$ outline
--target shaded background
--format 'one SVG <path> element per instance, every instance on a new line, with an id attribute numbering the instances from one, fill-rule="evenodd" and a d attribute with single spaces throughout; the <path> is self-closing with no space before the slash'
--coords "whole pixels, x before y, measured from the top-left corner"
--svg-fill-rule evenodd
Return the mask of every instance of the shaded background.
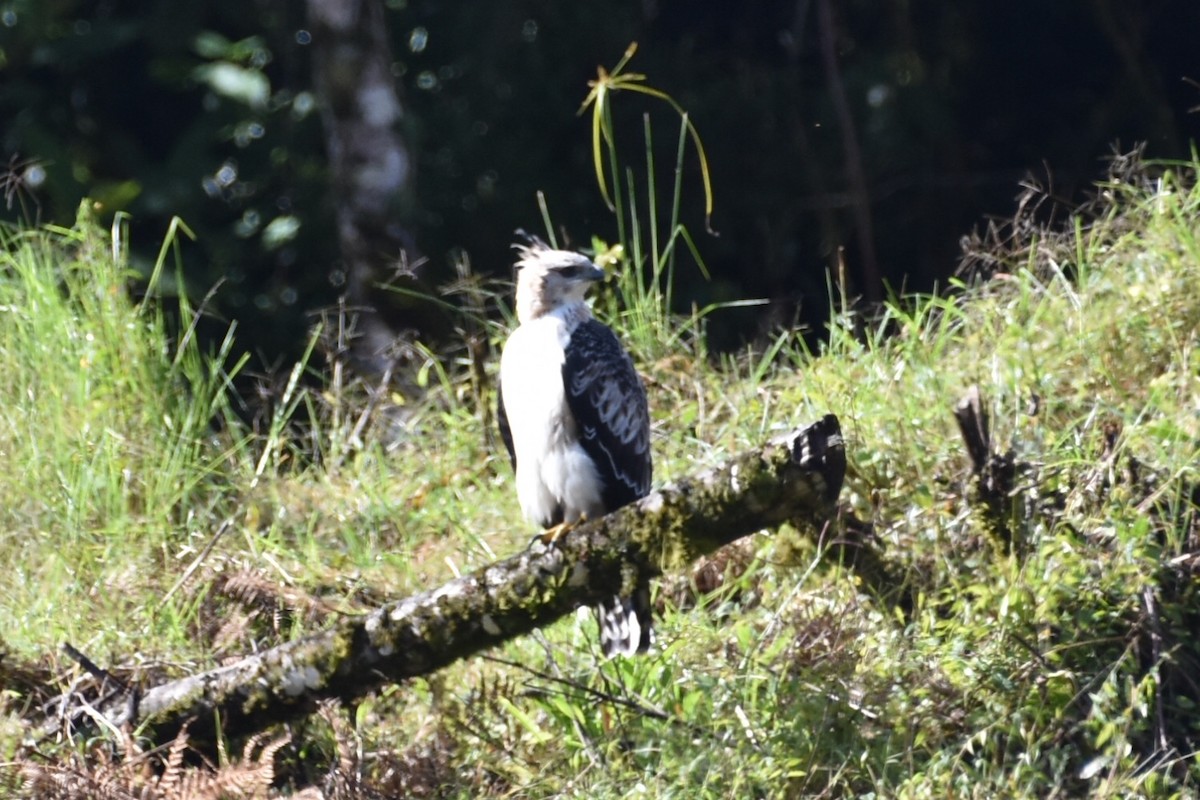
<path id="1" fill-rule="evenodd" d="M 394 128 L 412 160 L 411 176 L 381 211 L 398 227 L 367 253 L 381 282 L 400 264 L 426 259 L 419 272 L 428 288 L 443 285 L 464 253 L 478 273 L 507 276 L 514 228 L 542 229 L 535 193 L 543 190 L 555 223 L 578 246 L 617 235 L 592 176 L 589 117 L 575 115 L 599 64 L 612 67 L 632 40 L 641 46 L 630 67 L 686 106 L 706 144 L 716 194 L 715 237 L 703 234 L 701 187 L 695 157 L 686 162 L 684 213 L 714 278 L 706 283 L 691 270 L 677 294 L 682 305 L 759 296 L 772 300 L 770 314 L 718 313 L 710 326 L 715 347 L 732 347 L 777 323 L 819 326 L 828 305 L 828 273 L 843 257 L 851 292 L 875 300 L 890 286 L 927 290 L 956 267 L 961 238 L 989 216 L 1010 214 L 1023 177 L 1033 174 L 1058 197 L 1076 200 L 1103 171 L 1104 157 L 1144 141 L 1150 158 L 1186 158 L 1200 130 L 1198 114 L 1200 4 L 1190 0 L 1024 0 L 939 3 L 916 0 L 776 0 L 696 3 L 689 0 L 612 0 L 602 3 L 323 0 L 331 8 L 372 6 L 385 30 L 391 71 L 404 113 Z M 211 307 L 220 319 L 237 319 L 241 344 L 269 362 L 296 357 L 315 313 L 346 293 L 350 272 L 336 222 L 349 190 L 329 172 L 328 98 L 313 75 L 314 27 L 304 4 L 249 0 L 0 0 L 0 163 L 8 218 L 70 222 L 82 197 L 94 198 L 102 219 L 128 211 L 137 263 L 145 271 L 173 214 L 198 234 L 184 249 L 187 290 L 198 298 L 219 284 Z M 642 113 L 649 111 L 657 140 L 673 151 L 678 119 L 661 103 L 627 94 L 615 98 L 616 126 L 630 164 L 641 162 Z M 390 294 L 374 295 L 389 329 L 438 327 Z"/>

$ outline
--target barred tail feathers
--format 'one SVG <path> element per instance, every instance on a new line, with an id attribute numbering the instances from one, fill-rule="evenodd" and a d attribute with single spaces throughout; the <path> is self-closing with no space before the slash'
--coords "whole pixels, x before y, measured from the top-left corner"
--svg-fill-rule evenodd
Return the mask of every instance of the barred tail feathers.
<path id="1" fill-rule="evenodd" d="M 631 656 L 646 652 L 653 642 L 652 613 L 648 586 L 642 586 L 630 597 L 615 596 L 597 605 L 595 609 L 600 631 L 601 650 L 606 657 L 621 655 Z"/>

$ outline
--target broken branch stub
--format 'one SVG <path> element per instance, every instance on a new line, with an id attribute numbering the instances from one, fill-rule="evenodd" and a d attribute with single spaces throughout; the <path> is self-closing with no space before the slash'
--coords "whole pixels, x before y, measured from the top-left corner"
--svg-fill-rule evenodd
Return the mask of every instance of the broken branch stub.
<path id="1" fill-rule="evenodd" d="M 536 541 L 529 549 L 424 593 L 382 607 L 362 617 L 344 619 L 334 628 L 268 650 L 230 665 L 151 688 L 136 698 L 120 698 L 97 709 L 113 726 L 135 725 L 154 742 L 169 742 L 186 722 L 194 747 L 213 740 L 219 718 L 222 736 L 239 736 L 311 712 L 323 697 L 352 701 L 386 684 L 429 673 L 453 662 L 550 623 L 578 607 L 612 595 L 616 586 L 677 568 L 740 537 L 787 522 L 819 529 L 833 513 L 845 470 L 845 454 L 838 419 L 829 414 L 817 422 L 705 472 L 670 485 L 606 517 L 581 524 L 551 545 Z M 59 728 L 62 718 L 47 722 L 49 728 Z"/>
<path id="2" fill-rule="evenodd" d="M 954 414 L 972 463 L 971 500 L 982 509 L 985 525 L 1007 553 L 1019 542 L 1014 542 L 1013 520 L 1017 512 L 1017 501 L 1013 491 L 1019 466 L 1011 449 L 1003 454 L 994 452 L 991 436 L 989 419 L 981 392 L 977 385 L 972 385 L 956 406 Z"/>

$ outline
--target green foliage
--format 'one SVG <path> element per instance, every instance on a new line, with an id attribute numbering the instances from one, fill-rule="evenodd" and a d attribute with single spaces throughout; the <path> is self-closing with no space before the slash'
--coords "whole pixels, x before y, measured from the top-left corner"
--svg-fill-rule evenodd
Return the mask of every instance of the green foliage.
<path id="1" fill-rule="evenodd" d="M 1167 24 L 1152 4 L 1076 1 L 1045 6 L 972 2 L 927 6 L 904 1 L 841 3 L 828 29 L 816 17 L 817 3 L 734 4 L 702 14 L 690 4 L 605 3 L 470 4 L 468 14 L 438 3 L 386 2 L 391 64 L 405 112 L 401 134 L 412 154 L 417 193 L 373 212 L 412 234 L 427 259 L 422 275 L 434 286 L 452 276 L 453 253 L 467 251 L 485 276 L 507 274 L 512 230 L 532 227 L 531 204 L 539 189 L 554 199 L 557 221 L 573 232 L 626 241 L 605 219 L 603 198 L 591 184 L 595 119 L 575 120 L 581 81 L 636 39 L 638 71 L 654 76 L 653 92 L 675 99 L 702 132 L 711 163 L 687 158 L 690 186 L 680 216 L 699 236 L 712 185 L 721 200 L 714 223 L 723 236 L 702 242 L 711 283 L 682 268 L 674 286 L 676 309 L 767 296 L 817 328 L 823 321 L 826 268 L 846 245 L 845 265 L 855 283 L 859 223 L 846 196 L 847 143 L 821 48 L 834 46 L 871 202 L 876 247 L 894 285 L 927 287 L 944 278 L 961 236 L 984 213 L 1002 213 L 1023 170 L 1052 170 L 1056 191 L 1069 195 L 1089 180 L 1112 142 L 1152 141 L 1159 157 L 1184 157 L 1196 130 L 1196 89 L 1187 83 L 1200 5 L 1176 1 Z M 270 362 L 299 360 L 312 312 L 335 305 L 345 287 L 320 109 L 331 101 L 314 93 L 314 40 L 303 2 L 267 4 L 227 0 L 150 0 L 133 3 L 6 0 L 0 7 L 0 180 L 4 217 L 69 225 L 82 196 L 134 219 L 134 267 L 152 262 L 156 234 L 177 214 L 198 234 L 184 252 L 186 285 L 197 299 L 219 284 L 210 306 L 223 317 L 238 319 L 244 347 Z M 641 111 L 675 113 L 625 70 L 613 69 L 604 90 L 616 135 L 628 162 L 639 146 Z M 709 323 L 725 333 L 718 350 L 739 346 L 754 321 L 752 314 L 721 314 Z M 629 201 L 613 179 L 626 177 L 607 160 L 601 174 L 614 204 Z M 1011 53 L 1026 53 L 1014 71 Z"/>
<path id="2" fill-rule="evenodd" d="M 705 228 L 710 231 L 713 197 L 707 157 L 699 133 L 686 112 L 672 96 L 645 83 L 646 75 L 623 72 L 638 47 L 634 42 L 611 72 L 601 66 L 578 113 L 591 108 L 595 175 L 600 192 L 616 219 L 618 241 L 612 244 L 593 236 L 592 249 L 598 266 L 616 271 L 612 289 L 601 301 L 606 319 L 617 321 L 630 347 L 644 359 L 663 359 L 686 349 L 703 358 L 706 353 L 704 318 L 719 308 L 756 305 L 762 301 L 733 301 L 693 307 L 689 318 L 681 319 L 676 312 L 675 288 L 682 282 L 675 272 L 680 249 L 685 247 L 701 277 L 707 280 L 710 275 L 690 232 L 682 221 L 683 175 L 688 140 L 693 143 L 699 161 L 705 213 Z M 613 125 L 612 95 L 623 90 L 666 102 L 680 117 L 679 130 L 674 155 L 669 202 L 659 195 L 659 173 L 650 114 L 642 115 L 644 162 L 640 171 L 625 165 L 619 153 Z M 553 231 L 543 199 L 543 218 L 553 241 Z M 666 221 L 658 218 L 664 203 L 669 213 Z M 612 178 L 605 178 L 606 167 Z"/>
<path id="3" fill-rule="evenodd" d="M 613 92 L 626 91 L 639 93 L 664 101 L 679 114 L 683 127 L 695 145 L 699 159 L 704 190 L 706 227 L 710 226 L 713 204 L 713 195 L 707 159 L 700 136 L 682 106 L 667 93 L 645 84 L 646 75 L 637 73 L 624 73 L 624 69 L 637 50 L 637 43 L 630 44 L 622 58 L 611 72 L 600 66 L 596 80 L 589 82 L 590 91 L 577 113 L 582 114 L 590 106 L 592 110 L 592 156 L 598 185 L 609 209 L 618 211 L 610 192 L 604 169 L 604 150 L 607 149 L 609 165 L 614 174 L 613 185 L 618 185 L 619 162 L 616 156 L 616 142 L 612 125 L 612 116 L 609 97 Z"/>
<path id="4" fill-rule="evenodd" d="M 874 317 L 839 314 L 816 354 L 792 331 L 754 358 L 645 360 L 661 480 L 671 480 L 832 410 L 844 421 L 850 469 L 842 500 L 873 532 L 913 601 L 907 613 L 881 603 L 865 577 L 790 530 L 752 539 L 710 561 L 694 578 L 666 575 L 657 592 L 659 646 L 645 658 L 601 660 L 593 621 L 570 619 L 420 681 L 388 689 L 324 729 L 297 730 L 296 756 L 277 755 L 280 781 L 295 786 L 352 763 L 360 793 L 426 796 L 701 797 L 1189 797 L 1197 791 L 1197 565 L 1198 354 L 1200 163 L 1123 167 L 1060 230 L 1018 220 L 970 249 L 987 274 L 965 275 L 941 296 L 898 296 Z M 0 606 L 9 653 L 3 664 L 34 662 L 67 635 L 125 675 L 149 652 L 182 672 L 301 634 L 332 614 L 427 587 L 522 547 L 531 533 L 519 518 L 507 463 L 486 443 L 489 404 L 475 363 L 464 353 L 427 368 L 423 399 L 389 407 L 385 388 L 351 381 L 335 357 L 327 381 L 313 389 L 287 372 L 274 411 L 252 432 L 228 414 L 221 352 L 202 356 L 188 337 L 169 346 L 155 302 L 128 302 L 121 248 L 85 221 L 73 229 L 8 234 L 3 273 L 4 448 L 5 552 L 18 582 Z M 993 448 L 1019 463 L 1007 517 L 1015 545 L 1006 547 L 973 499 L 967 461 L 950 412 L 968 385 L 979 385 L 992 419 Z M 14 747 L 23 690 L 11 689 L 5 743 Z"/>
<path id="5" fill-rule="evenodd" d="M 8 467 L 0 478 L 3 560 L 15 566 L 2 605 L 3 627 L 15 641 L 52 634 L 69 638 L 120 635 L 90 628 L 92 603 L 116 610 L 132 600 L 117 591 L 93 598 L 92 591 L 133 572 L 161 570 L 164 544 L 180 540 L 196 507 L 218 502 L 211 489 L 226 476 L 225 445 L 237 445 L 211 428 L 231 418 L 227 386 L 239 365 L 226 363 L 232 337 L 215 352 L 202 352 L 190 327 L 174 345 L 169 342 L 167 312 L 154 296 L 182 227 L 172 226 L 154 269 L 147 301 L 131 302 L 125 231 L 119 218 L 109 235 L 96 228 L 83 207 L 75 227 L 30 231 L 4 229 L 0 236 L 0 368 L 9 378 L 0 389 L 0 448 Z M 178 310 L 187 318 L 193 313 L 184 301 Z M 153 618 L 154 606 L 139 611 Z"/>

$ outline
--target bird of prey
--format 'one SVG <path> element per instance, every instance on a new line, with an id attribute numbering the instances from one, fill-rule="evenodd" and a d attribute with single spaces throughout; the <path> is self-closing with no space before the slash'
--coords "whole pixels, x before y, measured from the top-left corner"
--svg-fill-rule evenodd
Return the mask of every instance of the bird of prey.
<path id="1" fill-rule="evenodd" d="M 517 245 L 516 309 L 519 325 L 506 340 L 501 359 L 497 414 L 500 432 L 514 466 L 519 503 L 526 518 L 544 528 L 598 518 L 648 494 L 652 472 L 647 398 L 642 382 L 613 331 L 594 318 L 583 297 L 592 283 L 602 280 L 605 272 L 581 254 L 553 249 L 534 237 L 528 245 Z M 642 584 L 629 596 L 614 596 L 596 607 L 602 650 L 606 656 L 646 652 L 652 640 L 648 585 Z"/>

